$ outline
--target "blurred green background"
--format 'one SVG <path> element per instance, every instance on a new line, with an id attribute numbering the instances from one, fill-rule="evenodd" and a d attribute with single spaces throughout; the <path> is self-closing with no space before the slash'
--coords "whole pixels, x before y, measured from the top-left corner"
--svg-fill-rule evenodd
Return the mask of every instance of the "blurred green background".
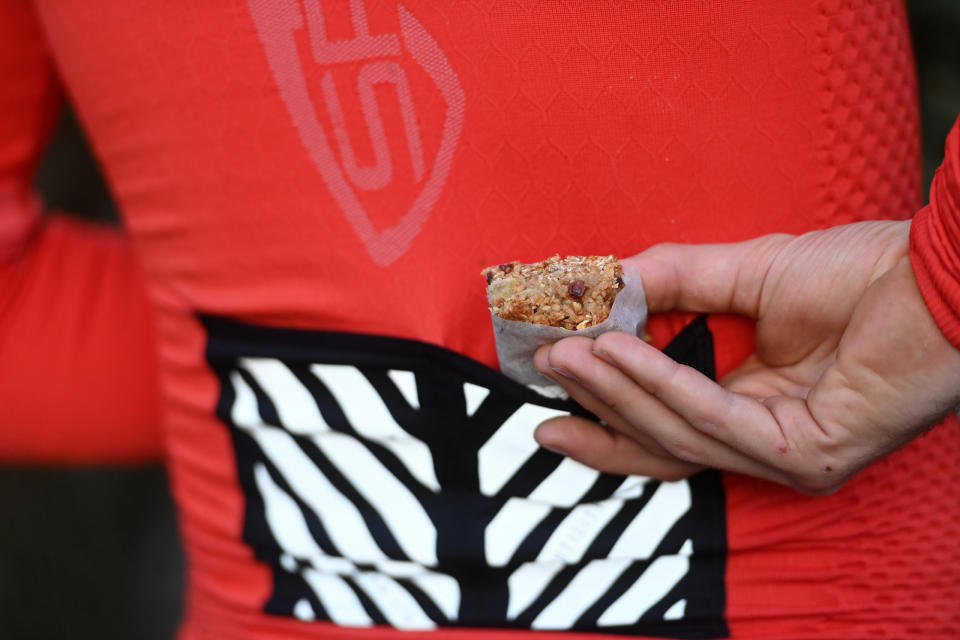
<path id="1" fill-rule="evenodd" d="M 165 475 L 161 468 L 81 470 L 0 468 L 0 637 L 21 640 L 74 639 L 172 639 L 182 611 L 183 559 Z M 943 142 L 960 108 L 960 0 L 912 0 L 908 4 L 914 35 L 924 133 L 924 173 L 928 184 L 942 157 Z M 97 219 L 115 220 L 115 212 L 106 188 L 69 110 L 64 116 L 36 181 L 50 205 Z"/>

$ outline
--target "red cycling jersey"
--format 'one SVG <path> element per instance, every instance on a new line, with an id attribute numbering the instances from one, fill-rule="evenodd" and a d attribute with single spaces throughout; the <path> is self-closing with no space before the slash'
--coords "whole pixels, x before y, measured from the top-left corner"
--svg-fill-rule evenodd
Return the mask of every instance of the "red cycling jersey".
<path id="1" fill-rule="evenodd" d="M 960 119 L 948 136 L 944 161 L 935 176 L 931 189 L 930 204 L 916 215 L 911 226 L 911 260 L 921 292 L 934 318 L 941 330 L 954 346 L 960 347 L 960 258 Z"/>
<path id="2" fill-rule="evenodd" d="M 530 431 L 543 418 L 572 408 L 537 398 L 498 374 L 480 267 L 561 254 L 634 254 L 659 241 L 723 242 L 774 232 L 795 233 L 863 219 L 908 217 L 920 207 L 919 141 L 913 65 L 903 5 L 893 0 L 594 3 L 562 2 L 295 0 L 192 3 L 13 0 L 0 6 L 0 385 L 5 415 L 0 451 L 6 460 L 137 460 L 158 454 L 161 436 L 190 566 L 184 638 L 391 638 L 510 638 L 553 632 L 555 637 L 954 638 L 960 635 L 960 438 L 954 418 L 858 475 L 834 496 L 813 499 L 748 477 L 708 472 L 674 484 L 599 474 L 534 446 Z M 128 238 L 57 218 L 44 220 L 28 185 L 64 87 L 75 107 L 124 216 Z M 955 266 L 957 165 L 946 164 L 913 255 L 922 289 L 945 333 L 955 339 Z M 716 370 L 722 376 L 752 351 L 751 327 L 740 319 L 712 317 Z M 665 314 L 649 322 L 656 344 L 666 346 L 690 318 Z"/>

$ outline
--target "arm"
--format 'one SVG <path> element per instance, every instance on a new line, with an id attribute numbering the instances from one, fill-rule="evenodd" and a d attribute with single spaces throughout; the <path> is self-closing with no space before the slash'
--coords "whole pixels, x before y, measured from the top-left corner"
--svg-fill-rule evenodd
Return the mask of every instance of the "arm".
<path id="1" fill-rule="evenodd" d="M 938 170 L 931 186 L 930 205 L 919 212 L 914 218 L 911 231 L 910 258 L 922 296 L 938 326 L 946 337 L 955 347 L 960 348 L 960 118 L 947 137 L 944 162 Z"/>
<path id="2" fill-rule="evenodd" d="M 960 210 L 958 206 L 958 127 L 954 127 L 947 150 L 948 156 L 934 183 L 931 206 L 919 216 L 911 239 L 911 222 L 864 222 L 798 236 L 775 235 L 730 245 L 660 245 L 631 259 L 641 269 L 651 311 L 677 310 L 742 314 L 757 320 L 756 352 L 718 385 L 692 369 L 679 365 L 633 336 L 611 332 L 593 341 L 573 338 L 542 349 L 536 356 L 536 366 L 610 426 L 564 417 L 541 425 L 536 435 L 540 443 L 603 470 L 673 478 L 705 465 L 750 474 L 816 494 L 832 492 L 865 466 L 913 438 L 953 410 L 960 401 L 960 352 L 957 341 L 960 312 Z"/>
<path id="3" fill-rule="evenodd" d="M 159 458 L 160 443 L 154 348 L 149 308 L 138 266 L 128 241 L 118 231 L 58 216 L 45 218 L 31 186 L 33 175 L 63 99 L 30 4 L 23 0 L 0 3 L 0 143 L 0 408 L 0 463 L 101 463 L 145 461 Z"/>

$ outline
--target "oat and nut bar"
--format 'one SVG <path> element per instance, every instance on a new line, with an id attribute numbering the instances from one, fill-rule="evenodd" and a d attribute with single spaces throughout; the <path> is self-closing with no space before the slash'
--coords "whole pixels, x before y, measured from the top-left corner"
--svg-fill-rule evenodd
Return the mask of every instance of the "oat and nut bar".
<path id="1" fill-rule="evenodd" d="M 608 317 L 615 298 L 624 285 L 621 266 L 613 256 L 569 256 L 563 259 L 557 255 L 538 263 L 524 264 L 517 261 L 488 267 L 482 271 L 487 281 L 487 296 L 490 307 L 494 314 L 502 318 L 571 329 L 581 329 L 601 323 Z"/>

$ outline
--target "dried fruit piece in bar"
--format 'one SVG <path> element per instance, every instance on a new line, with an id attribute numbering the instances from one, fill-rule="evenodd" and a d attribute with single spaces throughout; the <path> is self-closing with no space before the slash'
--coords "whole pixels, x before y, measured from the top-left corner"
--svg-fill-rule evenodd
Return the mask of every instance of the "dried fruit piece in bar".
<path id="1" fill-rule="evenodd" d="M 494 314 L 504 319 L 522 321 L 571 329 L 581 329 L 601 323 L 608 317 L 617 294 L 623 287 L 622 268 L 614 256 L 571 256 L 561 259 L 558 254 L 542 262 L 526 264 L 517 261 L 488 267 L 482 271 L 487 281 L 487 296 L 490 307 Z"/>

